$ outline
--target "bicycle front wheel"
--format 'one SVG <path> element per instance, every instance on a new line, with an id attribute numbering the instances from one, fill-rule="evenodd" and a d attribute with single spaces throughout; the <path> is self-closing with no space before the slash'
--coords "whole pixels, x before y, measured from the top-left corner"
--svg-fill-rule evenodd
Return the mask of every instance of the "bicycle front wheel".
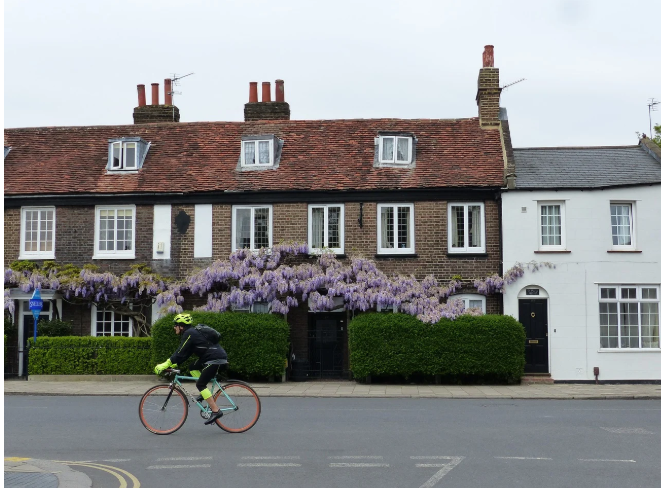
<path id="1" fill-rule="evenodd" d="M 223 394 L 220 390 L 214 394 L 214 399 L 219 408 L 223 410 L 223 417 L 217 420 L 216 424 L 226 432 L 235 433 L 245 432 L 255 425 L 261 413 L 261 402 L 256 392 L 250 387 L 242 383 L 229 383 L 222 386 L 226 394 Z M 232 399 L 232 403 L 228 400 L 227 396 Z"/>
<path id="2" fill-rule="evenodd" d="M 182 391 L 177 388 L 164 385 L 159 385 L 148 390 L 143 396 L 139 404 L 139 416 L 142 423 L 146 429 L 155 434 L 162 435 L 170 434 L 175 432 L 183 426 L 188 414 L 188 403 Z"/>

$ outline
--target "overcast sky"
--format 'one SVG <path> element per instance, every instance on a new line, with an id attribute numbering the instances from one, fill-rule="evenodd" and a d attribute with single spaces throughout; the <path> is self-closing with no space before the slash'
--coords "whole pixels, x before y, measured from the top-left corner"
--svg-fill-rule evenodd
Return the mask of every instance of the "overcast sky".
<path id="1" fill-rule="evenodd" d="M 130 124 L 137 101 L 136 84 L 147 85 L 147 103 L 151 103 L 150 83 L 159 82 L 163 104 L 163 78 L 195 72 L 182 80 L 174 100 L 181 113 L 181 121 L 242 121 L 250 81 L 285 80 L 285 93 L 293 119 L 376 118 L 464 118 L 477 116 L 476 86 L 484 45 L 493 43 L 502 86 L 526 78 L 502 92 L 501 106 L 507 107 L 514 147 L 586 145 L 636 145 L 636 131 L 649 133 L 648 101 L 652 96 L 661 101 L 661 70 L 657 14 L 649 1 L 463 1 L 273 0 L 269 1 L 121 0 L 4 0 L 4 127 Z M 661 104 L 651 121 L 661 124 Z"/>

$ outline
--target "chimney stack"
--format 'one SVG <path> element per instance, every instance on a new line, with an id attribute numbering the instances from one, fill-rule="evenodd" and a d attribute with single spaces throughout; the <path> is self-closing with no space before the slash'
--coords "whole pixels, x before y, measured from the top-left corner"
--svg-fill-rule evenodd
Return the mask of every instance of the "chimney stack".
<path id="1" fill-rule="evenodd" d="M 290 120 L 290 108 L 288 103 L 284 101 L 284 80 L 276 80 L 276 87 L 275 102 L 271 101 L 271 91 L 270 82 L 262 82 L 262 100 L 260 103 L 257 98 L 257 82 L 250 82 L 249 101 L 244 107 L 244 118 L 246 122 L 250 121 L 267 120 Z"/>
<path id="2" fill-rule="evenodd" d="M 139 84 L 138 86 L 137 84 L 138 98 L 138 106 L 141 107 L 147 106 L 146 105 L 145 85 L 143 84 Z"/>
<path id="3" fill-rule="evenodd" d="M 165 79 L 164 82 L 164 95 L 165 105 L 172 105 L 172 80 L 170 79 Z"/>
<path id="4" fill-rule="evenodd" d="M 169 93 L 172 89 L 172 83 L 171 79 L 165 79 L 165 105 L 159 105 L 159 83 L 152 83 L 152 105 L 146 105 L 145 84 L 137 85 L 138 97 L 138 106 L 134 108 L 133 116 L 134 124 L 140 124 L 162 122 L 180 122 L 180 116 L 179 109 L 172 105 L 172 97 Z"/>
<path id="5" fill-rule="evenodd" d="M 499 85 L 499 69 L 494 67 L 494 56 L 493 45 L 486 45 L 483 54 L 483 66 L 480 70 L 478 80 L 478 88 L 476 100 L 478 106 L 480 126 L 483 128 L 498 128 L 500 125 L 499 115 L 500 107 L 500 95 L 501 89 Z"/>

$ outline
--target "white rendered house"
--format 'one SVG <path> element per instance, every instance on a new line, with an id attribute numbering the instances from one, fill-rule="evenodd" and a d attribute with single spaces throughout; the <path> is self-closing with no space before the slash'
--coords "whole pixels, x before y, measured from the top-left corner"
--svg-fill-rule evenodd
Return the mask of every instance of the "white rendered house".
<path id="1" fill-rule="evenodd" d="M 526 373 L 549 374 L 556 381 L 594 381 L 597 367 L 600 381 L 661 381 L 661 346 L 659 336 L 659 318 L 661 306 L 661 150 L 646 138 L 637 146 L 615 147 L 550 148 L 515 149 L 516 188 L 503 194 L 503 269 L 508 271 L 515 263 L 548 262 L 555 264 L 554 270 L 543 267 L 534 273 L 529 270 L 515 282 L 504 287 L 504 312 L 520 321 L 526 329 Z"/>

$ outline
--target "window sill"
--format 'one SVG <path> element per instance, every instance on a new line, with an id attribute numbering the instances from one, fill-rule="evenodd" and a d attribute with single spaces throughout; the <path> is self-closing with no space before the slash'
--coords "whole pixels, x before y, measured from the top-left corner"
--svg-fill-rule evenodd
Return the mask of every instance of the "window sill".
<path id="1" fill-rule="evenodd" d="M 19 255 L 18 259 L 21 260 L 54 260 L 56 255 L 52 254 L 43 254 L 41 255 Z"/>
<path id="2" fill-rule="evenodd" d="M 661 348 L 625 348 L 623 349 L 598 349 L 597 353 L 661 353 Z"/>
<path id="3" fill-rule="evenodd" d="M 415 253 L 409 254 L 396 254 L 398 253 L 391 254 L 387 254 L 383 253 L 385 254 L 375 254 L 375 259 L 382 259 L 403 258 L 416 258 L 420 257 Z"/>
<path id="4" fill-rule="evenodd" d="M 458 258 L 469 257 L 481 257 L 485 258 L 489 256 L 486 252 L 480 253 L 466 253 L 448 252 L 446 257 L 454 257 Z"/>
<path id="5" fill-rule="evenodd" d="M 571 251 L 567 250 L 537 250 L 533 252 L 539 254 L 546 254 L 571 253 Z"/>
<path id="6" fill-rule="evenodd" d="M 607 253 L 642 253 L 642 250 L 608 250 Z"/>
<path id="7" fill-rule="evenodd" d="M 96 254 L 92 256 L 93 261 L 94 260 L 124 260 L 135 259 L 135 254 L 129 255 L 106 255 Z"/>

